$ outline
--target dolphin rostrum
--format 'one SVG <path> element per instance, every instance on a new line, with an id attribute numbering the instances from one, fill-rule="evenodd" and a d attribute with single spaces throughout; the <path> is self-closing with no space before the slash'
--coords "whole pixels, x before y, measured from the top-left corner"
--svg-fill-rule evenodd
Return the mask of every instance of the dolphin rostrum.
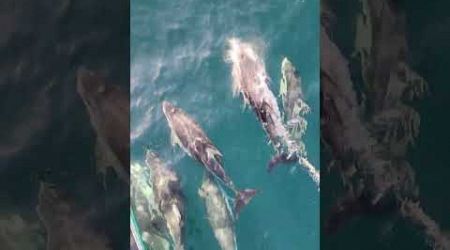
<path id="1" fill-rule="evenodd" d="M 207 171 L 217 178 L 235 193 L 236 196 L 234 209 L 237 216 L 241 209 L 250 202 L 252 198 L 258 191 L 254 189 L 237 190 L 237 189 L 231 179 L 226 173 L 222 164 L 222 154 L 213 144 L 202 129 L 197 123 L 197 122 L 181 109 L 165 100 L 162 104 L 163 112 L 166 118 L 171 131 L 171 140 L 173 145 L 178 144 L 188 155 L 201 163 Z"/>

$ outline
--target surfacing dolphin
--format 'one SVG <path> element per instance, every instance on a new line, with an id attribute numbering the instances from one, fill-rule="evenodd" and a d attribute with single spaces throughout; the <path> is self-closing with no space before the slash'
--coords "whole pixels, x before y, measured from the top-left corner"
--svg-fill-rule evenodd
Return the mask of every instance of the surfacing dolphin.
<path id="1" fill-rule="evenodd" d="M 167 228 L 174 244 L 174 250 L 183 250 L 184 248 L 182 231 L 184 227 L 184 209 L 183 196 L 181 190 L 179 178 L 173 170 L 167 167 L 157 155 L 156 153 L 150 150 L 147 150 L 146 155 L 146 163 L 151 170 L 151 178 L 156 202 L 160 211 L 164 217 Z"/>
<path id="2" fill-rule="evenodd" d="M 163 101 L 162 106 L 163 111 L 171 131 L 171 141 L 173 145 L 177 144 L 191 157 L 199 161 L 206 170 L 218 179 L 235 193 L 235 204 L 234 209 L 236 217 L 242 208 L 247 205 L 257 192 L 257 190 L 253 189 L 238 190 L 235 186 L 230 177 L 226 173 L 222 164 L 222 153 L 216 148 L 200 126 L 197 123 L 197 122 L 181 109 L 167 101 Z"/>
<path id="3" fill-rule="evenodd" d="M 136 162 L 133 162 L 130 167 L 130 230 L 134 238 L 139 250 L 145 250 L 154 249 L 169 250 L 171 239 L 170 234 L 166 225 L 166 221 L 163 214 L 160 210 L 160 206 L 156 199 L 155 188 L 153 184 L 153 179 L 157 177 L 152 175 L 150 166 Z"/>
<path id="4" fill-rule="evenodd" d="M 232 86 L 234 95 L 240 93 L 245 104 L 251 106 L 274 148 L 278 155 L 273 158 L 269 163 L 269 172 L 278 162 L 285 162 L 298 161 L 307 171 L 317 185 L 319 185 L 320 179 L 320 174 L 304 156 L 304 145 L 300 142 L 291 138 L 283 122 L 276 98 L 269 87 L 270 80 L 266 72 L 265 63 L 251 43 L 243 42 L 235 37 L 228 40 L 229 48 L 226 53 L 226 61 L 231 64 L 231 71 L 233 82 Z"/>
<path id="5" fill-rule="evenodd" d="M 257 55 L 251 44 L 242 42 L 235 38 L 233 38 L 228 41 L 230 47 L 226 54 L 227 59 L 232 65 L 233 91 L 234 96 L 241 92 L 245 104 L 251 106 L 266 133 L 277 152 L 283 151 L 283 145 L 290 141 L 288 133 L 283 125 L 280 112 L 278 107 L 277 100 L 269 88 L 268 83 L 270 81 L 265 69 L 264 61 Z"/>
<path id="6" fill-rule="evenodd" d="M 280 87 L 279 96 L 281 97 L 282 101 L 284 116 L 283 118 L 291 140 L 299 142 L 299 149 L 301 154 L 306 158 L 306 149 L 304 144 L 301 140 L 307 129 L 307 121 L 303 116 L 310 112 L 310 108 L 303 100 L 304 96 L 301 87 L 301 79 L 296 69 L 290 61 L 285 57 L 282 62 L 281 70 L 282 76 L 280 83 Z M 290 157 L 286 154 L 280 154 L 272 158 L 272 159 L 269 163 L 269 172 L 271 170 L 281 163 L 289 163 L 293 161 L 297 161 L 299 157 Z"/>
<path id="7" fill-rule="evenodd" d="M 202 183 L 201 187 L 198 192 L 200 197 L 204 200 L 207 214 L 209 222 L 213 230 L 215 236 L 218 241 L 220 246 L 222 250 L 237 250 L 236 240 L 233 217 L 227 202 L 226 197 L 225 198 L 223 192 L 220 188 L 215 182 L 212 176 L 207 172 L 205 172 Z"/>
<path id="8" fill-rule="evenodd" d="M 310 107 L 303 101 L 304 97 L 303 92 L 301 86 L 301 79 L 296 69 L 292 63 L 285 57 L 282 62 L 281 72 L 282 74 L 282 78 L 280 82 L 280 91 L 279 95 L 281 96 L 282 100 L 284 115 L 284 119 L 286 123 L 289 130 L 290 135 L 295 139 L 301 139 L 306 130 L 307 122 L 303 116 L 310 112 Z"/>

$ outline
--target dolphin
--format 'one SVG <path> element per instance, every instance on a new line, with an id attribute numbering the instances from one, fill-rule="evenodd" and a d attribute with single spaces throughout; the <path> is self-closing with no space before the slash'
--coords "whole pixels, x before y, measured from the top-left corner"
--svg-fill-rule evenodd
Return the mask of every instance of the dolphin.
<path id="1" fill-rule="evenodd" d="M 163 213 L 159 210 L 159 205 L 156 201 L 154 188 L 150 167 L 145 164 L 135 162 L 130 165 L 130 199 L 131 203 L 130 210 L 130 228 L 135 238 L 135 243 L 142 249 L 153 249 L 170 250 L 170 236 L 168 231 Z"/>
<path id="2" fill-rule="evenodd" d="M 282 78 L 280 82 L 280 95 L 282 99 L 283 108 L 284 114 L 284 118 L 288 128 L 291 136 L 295 139 L 301 139 L 301 138 L 306 130 L 307 125 L 307 121 L 302 117 L 311 111 L 309 107 L 304 101 L 304 97 L 303 92 L 301 86 L 301 79 L 296 69 L 292 63 L 285 57 L 282 61 L 281 74 L 282 72 Z"/>
<path id="3" fill-rule="evenodd" d="M 266 72 L 265 63 L 251 43 L 244 42 L 236 38 L 232 38 L 228 40 L 229 48 L 226 53 L 226 61 L 231 64 L 232 83 L 233 93 L 235 95 L 241 94 L 245 105 L 250 105 L 257 117 L 267 135 L 277 154 L 269 163 L 268 171 L 271 171 L 274 166 L 280 162 L 292 162 L 296 161 L 307 170 L 309 174 L 317 185 L 320 181 L 320 175 L 313 165 L 306 159 L 305 148 L 304 144 L 300 141 L 292 139 L 283 122 L 277 101 L 269 86 L 270 80 Z"/>
<path id="4" fill-rule="evenodd" d="M 282 61 L 282 65 L 281 69 L 282 77 L 280 81 L 280 88 L 279 95 L 282 100 L 284 115 L 284 121 L 288 130 L 289 135 L 293 141 L 300 141 L 300 143 L 300 147 L 304 147 L 303 143 L 301 143 L 301 139 L 305 132 L 307 127 L 307 121 L 303 116 L 310 112 L 309 106 L 303 101 L 304 97 L 301 87 L 301 79 L 294 65 L 285 57 Z M 281 153 L 272 158 L 268 165 L 269 172 L 273 170 L 279 163 L 291 163 L 296 161 L 299 159 L 294 155 L 290 155 L 287 153 Z"/>
<path id="5" fill-rule="evenodd" d="M 147 149 L 145 162 L 151 168 L 151 180 L 155 197 L 155 201 L 164 217 L 168 231 L 173 241 L 175 250 L 183 250 L 184 248 L 182 232 L 184 225 L 184 209 L 183 196 L 181 191 L 179 178 L 174 171 L 167 167 L 165 165 L 157 155 L 156 153 Z"/>
<path id="6" fill-rule="evenodd" d="M 171 140 L 173 145 L 178 144 L 190 157 L 199 161 L 206 170 L 218 179 L 235 193 L 236 197 L 234 210 L 236 215 L 238 215 L 241 209 L 246 206 L 257 192 L 257 190 L 253 189 L 237 190 L 237 189 L 231 179 L 226 173 L 222 165 L 222 154 L 213 144 L 199 125 L 186 112 L 167 101 L 163 101 L 162 106 L 163 111 L 171 131 Z"/>
<path id="7" fill-rule="evenodd" d="M 77 71 L 77 91 L 86 107 L 89 115 L 90 121 L 95 131 L 97 140 L 96 145 L 97 167 L 101 173 L 106 173 L 107 167 L 113 167 L 119 177 L 129 183 L 129 162 L 130 158 L 129 153 L 129 134 L 130 130 L 129 123 L 130 106 L 129 105 L 129 94 L 118 87 L 107 83 L 107 79 L 100 74 L 89 70 L 81 66 Z"/>
<path id="8" fill-rule="evenodd" d="M 232 65 L 233 91 L 233 95 L 241 94 L 246 105 L 250 105 L 277 152 L 281 152 L 283 147 L 289 140 L 288 132 L 283 125 L 279 108 L 275 97 L 270 89 L 268 84 L 270 80 L 265 69 L 265 63 L 257 54 L 251 44 L 243 42 L 233 37 L 229 42 L 230 47 L 227 53 L 227 59 Z"/>
<path id="9" fill-rule="evenodd" d="M 200 197 L 204 200 L 209 221 L 210 224 L 213 229 L 215 237 L 216 237 L 222 250 L 237 250 L 236 242 L 236 238 L 234 230 L 234 223 L 233 219 L 232 214 L 222 190 L 220 188 L 214 181 L 211 175 L 207 172 L 205 172 L 202 183 L 201 187 L 198 192 Z"/>

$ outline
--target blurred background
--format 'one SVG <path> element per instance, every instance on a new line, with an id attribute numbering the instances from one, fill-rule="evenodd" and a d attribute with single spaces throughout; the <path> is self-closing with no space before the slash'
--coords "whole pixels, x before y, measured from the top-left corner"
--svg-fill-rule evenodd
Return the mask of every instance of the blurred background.
<path id="1" fill-rule="evenodd" d="M 445 10 L 448 5 L 446 1 L 423 2 L 419 1 L 322 1 L 321 16 L 322 31 L 321 38 L 322 117 L 326 126 L 322 127 L 322 169 L 328 169 L 322 173 L 321 208 L 321 249 L 450 249 L 448 234 L 450 203 L 447 180 L 450 176 L 448 153 L 450 134 L 447 129 L 450 121 L 445 113 L 449 103 L 449 89 L 446 81 L 449 63 L 448 54 L 450 41 L 449 18 Z M 343 96 L 352 104 L 343 108 L 337 108 L 331 104 Z M 373 151 L 367 151 L 360 145 L 371 145 Z M 335 136 L 332 127 L 338 128 L 340 136 Z M 334 72 L 325 62 L 333 62 Z M 383 193 L 379 200 L 375 202 L 375 195 Z M 351 115 L 342 115 L 341 110 Z M 344 138 L 353 132 L 353 137 Z"/>
<path id="2" fill-rule="evenodd" d="M 129 1 L 49 0 L 40 1 L 20 0 L 3 0 L 0 4 L 0 111 L 2 117 L 0 124 L 0 245 L 2 249 L 129 249 L 128 184 L 123 184 L 112 174 L 107 178 L 108 190 L 104 187 L 102 177 L 97 174 L 95 163 L 95 132 L 90 122 L 87 110 L 76 90 L 76 71 L 81 66 L 106 75 L 108 84 L 120 86 L 126 94 L 129 90 Z M 39 204 L 40 214 L 36 209 Z"/>

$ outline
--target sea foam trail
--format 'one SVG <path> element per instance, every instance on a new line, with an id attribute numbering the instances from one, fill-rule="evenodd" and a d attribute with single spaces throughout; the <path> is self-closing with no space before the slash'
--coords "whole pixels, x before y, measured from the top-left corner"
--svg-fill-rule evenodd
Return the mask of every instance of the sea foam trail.
<path id="1" fill-rule="evenodd" d="M 257 46 L 251 43 L 242 41 L 236 38 L 232 38 L 227 41 L 229 46 L 225 54 L 225 61 L 231 65 L 232 87 L 234 95 L 241 94 L 245 105 L 250 105 L 253 109 L 267 134 L 271 143 L 278 154 L 285 153 L 297 156 L 299 160 L 298 162 L 308 173 L 319 188 L 320 185 L 320 173 L 308 160 L 305 155 L 303 148 L 298 141 L 292 140 L 287 129 L 283 123 L 280 110 L 275 96 L 269 86 L 270 79 L 267 74 L 264 61 L 261 55 L 263 50 L 258 50 Z"/>

